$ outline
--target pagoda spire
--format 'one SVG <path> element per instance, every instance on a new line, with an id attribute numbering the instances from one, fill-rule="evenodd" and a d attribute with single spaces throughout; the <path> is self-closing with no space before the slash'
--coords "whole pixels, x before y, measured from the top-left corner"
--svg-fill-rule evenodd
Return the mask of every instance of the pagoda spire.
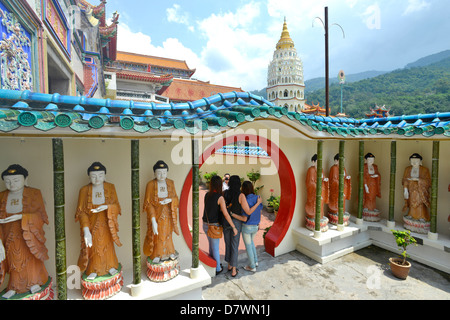
<path id="1" fill-rule="evenodd" d="M 290 36 L 287 25 L 286 18 L 285 16 L 284 19 L 283 28 L 280 39 L 277 44 L 276 47 L 276 49 L 287 49 L 292 48 L 294 47 L 294 43 Z"/>

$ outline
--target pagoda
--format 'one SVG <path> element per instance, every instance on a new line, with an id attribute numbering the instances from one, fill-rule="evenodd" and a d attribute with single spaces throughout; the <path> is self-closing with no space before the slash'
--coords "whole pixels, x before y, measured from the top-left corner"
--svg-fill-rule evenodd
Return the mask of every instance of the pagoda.
<path id="1" fill-rule="evenodd" d="M 369 118 L 383 118 L 391 116 L 389 112 L 391 110 L 386 109 L 385 105 L 384 105 L 381 107 L 380 107 L 376 105 L 376 107 L 372 109 L 371 108 L 371 113 L 366 114 L 366 117 Z"/>

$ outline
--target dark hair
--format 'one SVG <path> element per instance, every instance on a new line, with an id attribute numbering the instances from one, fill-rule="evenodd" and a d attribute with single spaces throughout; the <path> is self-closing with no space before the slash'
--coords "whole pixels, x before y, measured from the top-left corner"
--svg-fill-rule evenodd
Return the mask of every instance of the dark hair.
<path id="1" fill-rule="evenodd" d="M 160 160 L 158 160 L 153 167 L 153 169 L 154 173 L 157 169 L 165 169 L 169 170 L 168 166 L 164 161 Z"/>
<path id="2" fill-rule="evenodd" d="M 317 161 L 318 157 L 317 154 L 314 154 L 311 159 L 311 161 Z"/>
<path id="3" fill-rule="evenodd" d="M 209 193 L 217 193 L 222 194 L 222 178 L 219 176 L 215 175 L 211 178 L 210 183 Z"/>
<path id="4" fill-rule="evenodd" d="M 1 176 L 3 180 L 5 176 L 14 175 L 23 175 L 26 179 L 28 175 L 28 171 L 20 165 L 16 164 L 12 164 L 14 165 L 10 165 L 7 169 L 3 171 Z"/>
<path id="5" fill-rule="evenodd" d="M 338 161 L 340 157 L 338 152 L 334 157 L 335 162 L 337 159 Z"/>
<path id="6" fill-rule="evenodd" d="M 371 157 L 374 158 L 376 157 L 371 153 L 367 153 L 364 157 L 366 159 Z"/>
<path id="7" fill-rule="evenodd" d="M 226 192 L 226 199 L 224 199 L 228 202 L 232 201 L 233 198 L 238 197 L 241 192 L 241 181 L 239 176 L 237 175 L 232 175 L 229 180 L 228 184 L 229 188 Z"/>
<path id="8" fill-rule="evenodd" d="M 91 165 L 87 170 L 87 174 L 89 175 L 91 171 L 104 171 L 106 175 L 106 168 L 102 163 L 98 162 L 95 162 L 91 164 Z"/>
<path id="9" fill-rule="evenodd" d="M 422 156 L 421 155 L 417 153 L 413 153 L 409 158 L 410 159 L 418 159 L 422 160 Z"/>
<path id="10" fill-rule="evenodd" d="M 254 190 L 253 185 L 250 181 L 244 181 L 242 185 L 242 193 L 246 196 L 250 194 L 254 194 Z"/>

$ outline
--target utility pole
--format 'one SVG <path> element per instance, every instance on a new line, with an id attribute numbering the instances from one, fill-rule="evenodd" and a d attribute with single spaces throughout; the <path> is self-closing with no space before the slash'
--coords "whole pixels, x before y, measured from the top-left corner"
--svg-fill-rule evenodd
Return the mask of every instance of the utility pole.
<path id="1" fill-rule="evenodd" d="M 329 102 L 329 62 L 328 33 L 328 7 L 325 7 L 325 11 L 324 15 L 325 21 L 325 69 L 325 92 L 326 116 L 328 117 L 330 113 Z"/>

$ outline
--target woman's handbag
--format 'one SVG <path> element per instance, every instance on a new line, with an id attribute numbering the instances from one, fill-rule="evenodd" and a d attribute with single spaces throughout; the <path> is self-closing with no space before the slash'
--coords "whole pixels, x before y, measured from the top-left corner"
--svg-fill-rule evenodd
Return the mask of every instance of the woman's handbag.
<path id="1" fill-rule="evenodd" d="M 218 239 L 222 237 L 223 227 L 218 225 L 213 225 L 209 223 L 208 215 L 206 212 L 206 216 L 208 223 L 208 225 L 207 236 L 214 239 Z"/>
<path id="2" fill-rule="evenodd" d="M 208 224 L 208 227 L 207 236 L 214 239 L 218 239 L 222 237 L 223 227 L 221 226 L 219 226 Z"/>

